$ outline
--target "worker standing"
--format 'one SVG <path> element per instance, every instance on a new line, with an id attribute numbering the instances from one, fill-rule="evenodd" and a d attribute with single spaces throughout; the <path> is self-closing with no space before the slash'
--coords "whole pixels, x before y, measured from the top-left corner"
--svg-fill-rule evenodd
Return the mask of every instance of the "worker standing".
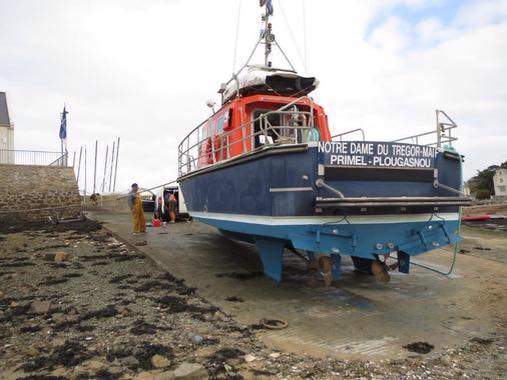
<path id="1" fill-rule="evenodd" d="M 170 219 L 170 223 L 175 223 L 176 219 L 177 204 L 177 200 L 175 196 L 171 193 L 168 198 L 168 208 Z"/>
<path id="2" fill-rule="evenodd" d="M 128 204 L 132 214 L 133 234 L 141 233 L 145 233 L 146 231 L 145 221 L 141 198 L 139 192 L 138 193 L 139 188 L 137 182 L 131 185 L 131 190 L 128 196 Z"/>

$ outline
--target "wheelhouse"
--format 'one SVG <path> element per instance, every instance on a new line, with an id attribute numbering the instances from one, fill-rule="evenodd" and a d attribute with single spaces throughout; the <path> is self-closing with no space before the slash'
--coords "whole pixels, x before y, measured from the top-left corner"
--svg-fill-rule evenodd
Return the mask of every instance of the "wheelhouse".
<path id="1" fill-rule="evenodd" d="M 194 171 L 257 151 L 269 146 L 288 144 L 303 144 L 313 141 L 330 141 L 331 137 L 324 109 L 307 96 L 297 97 L 258 94 L 245 97 L 236 98 L 227 103 L 218 111 L 192 131 L 182 142 L 179 147 L 179 176 L 184 175 Z"/>

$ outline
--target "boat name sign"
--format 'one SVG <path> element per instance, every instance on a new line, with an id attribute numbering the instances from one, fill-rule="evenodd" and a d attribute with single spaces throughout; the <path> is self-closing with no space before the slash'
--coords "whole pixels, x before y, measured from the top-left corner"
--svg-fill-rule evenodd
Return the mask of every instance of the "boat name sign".
<path id="1" fill-rule="evenodd" d="M 381 142 L 345 141 L 347 142 L 319 142 L 318 147 L 318 154 L 324 156 L 323 160 L 325 165 L 349 166 L 397 167 L 420 168 L 430 168 L 434 166 L 434 161 L 438 151 L 433 147 L 421 145 Z"/>

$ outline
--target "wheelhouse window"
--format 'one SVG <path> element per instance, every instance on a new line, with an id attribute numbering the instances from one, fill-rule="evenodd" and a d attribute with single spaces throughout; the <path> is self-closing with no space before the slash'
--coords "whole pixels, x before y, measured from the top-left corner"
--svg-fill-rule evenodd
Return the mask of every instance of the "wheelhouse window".
<path id="1" fill-rule="evenodd" d="M 276 135 L 272 129 L 267 130 L 266 134 L 262 134 L 262 129 L 270 126 L 281 126 L 281 119 L 279 114 L 270 114 L 264 119 L 260 118 L 261 115 L 269 112 L 273 110 L 267 109 L 257 109 L 252 112 L 251 116 L 253 121 L 253 128 L 252 135 L 253 133 L 252 142 L 255 149 L 261 146 L 271 144 L 276 141 Z"/>
<path id="2" fill-rule="evenodd" d="M 291 143 L 293 144 L 320 140 L 320 134 L 317 128 L 309 128 L 309 114 L 294 106 L 280 111 L 268 109 L 256 109 L 252 111 L 251 116 L 253 126 L 252 135 L 253 133 L 252 142 L 254 148 L 258 148 L 262 146 L 276 143 L 278 144 Z M 261 117 L 264 113 L 266 117 Z"/>

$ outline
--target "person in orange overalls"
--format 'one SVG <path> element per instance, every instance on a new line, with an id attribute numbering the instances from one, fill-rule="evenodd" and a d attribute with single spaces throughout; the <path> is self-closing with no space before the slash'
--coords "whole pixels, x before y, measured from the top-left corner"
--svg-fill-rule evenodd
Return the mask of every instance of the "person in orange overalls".
<path id="1" fill-rule="evenodd" d="M 137 183 L 133 183 L 131 189 L 131 191 L 128 196 L 128 204 L 132 214 L 133 234 L 141 233 L 145 233 L 146 231 L 145 219 L 143 210 L 142 205 L 142 201 L 140 195 L 138 191 L 139 189 Z"/>

